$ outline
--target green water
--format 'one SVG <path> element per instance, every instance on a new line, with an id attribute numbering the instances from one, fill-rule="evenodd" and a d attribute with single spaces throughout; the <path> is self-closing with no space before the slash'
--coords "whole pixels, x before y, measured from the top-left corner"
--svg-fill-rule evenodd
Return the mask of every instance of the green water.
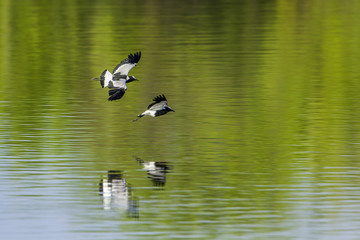
<path id="1" fill-rule="evenodd" d="M 360 2 L 356 1 L 140 1 L 69 1 L 1 0 L 0 10 L 0 229 L 5 239 L 302 239 L 357 239 L 360 234 L 360 109 Z M 107 90 L 94 80 L 105 69 L 111 70 L 129 54 L 142 51 L 141 61 L 130 73 L 141 81 L 128 83 L 128 90 L 120 101 L 108 102 Z M 126 201 L 106 198 L 99 193 L 99 183 L 110 170 L 120 170 L 128 185 L 129 196 Z M 131 121 L 146 109 L 157 94 L 165 94 L 171 107 L 176 111 L 157 118 L 145 117 L 136 122 Z M 168 168 L 163 185 L 155 184 L 151 174 L 144 169 L 139 159 L 148 162 L 166 162 Z M 128 207 L 127 201 L 136 206 Z"/>

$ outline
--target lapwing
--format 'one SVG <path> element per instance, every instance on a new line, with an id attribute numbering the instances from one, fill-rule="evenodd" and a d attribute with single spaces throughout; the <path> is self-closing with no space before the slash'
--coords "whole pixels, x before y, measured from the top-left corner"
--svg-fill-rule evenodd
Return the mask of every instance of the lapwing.
<path id="1" fill-rule="evenodd" d="M 142 117 L 146 115 L 152 116 L 153 117 L 157 117 L 165 114 L 171 111 L 175 112 L 174 110 L 167 105 L 167 100 L 165 96 L 166 95 L 159 95 L 153 99 L 154 102 L 149 105 L 146 111 L 141 114 L 137 116 L 137 118 L 132 121 L 136 121 Z"/>
<path id="2" fill-rule="evenodd" d="M 141 52 L 136 52 L 136 53 L 128 55 L 128 58 L 124 60 L 114 68 L 113 73 L 110 73 L 107 69 L 103 71 L 100 77 L 100 83 L 103 88 L 108 87 L 109 89 L 109 96 L 108 100 L 111 101 L 121 99 L 125 93 L 127 89 L 127 83 L 137 80 L 134 76 L 128 76 L 129 71 L 136 66 L 139 61 L 141 57 Z"/>

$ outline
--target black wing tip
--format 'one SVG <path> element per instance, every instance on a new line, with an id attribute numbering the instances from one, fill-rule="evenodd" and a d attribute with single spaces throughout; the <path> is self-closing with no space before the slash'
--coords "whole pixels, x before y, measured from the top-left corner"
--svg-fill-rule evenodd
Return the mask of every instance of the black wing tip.
<path id="1" fill-rule="evenodd" d="M 138 63 L 141 57 L 141 51 L 140 51 L 138 52 L 137 52 L 133 54 L 129 54 L 127 58 L 123 60 L 117 65 L 116 66 L 113 71 L 114 74 L 115 72 L 121 65 L 126 64 L 134 64 Z"/>
<path id="2" fill-rule="evenodd" d="M 128 59 L 130 63 L 138 63 L 141 57 L 141 51 L 137 52 L 133 54 L 129 54 L 128 56 Z"/>
<path id="3" fill-rule="evenodd" d="M 163 101 L 167 101 L 167 100 L 164 94 L 157 96 L 153 98 L 153 102 L 154 101 L 157 103 Z"/>
<path id="4" fill-rule="evenodd" d="M 125 90 L 123 89 L 111 89 L 109 90 L 109 94 L 110 98 L 109 96 L 108 101 L 112 101 L 117 100 L 122 98 L 125 93 Z"/>
<path id="5" fill-rule="evenodd" d="M 110 89 L 108 93 L 109 95 L 110 96 L 111 96 L 117 92 L 119 90 L 117 89 Z"/>
<path id="6" fill-rule="evenodd" d="M 167 102 L 166 98 L 164 94 L 160 95 L 159 95 L 153 98 L 153 100 L 154 102 L 149 105 L 147 109 L 149 109 L 156 104 L 162 102 L 162 101 L 166 101 Z"/>

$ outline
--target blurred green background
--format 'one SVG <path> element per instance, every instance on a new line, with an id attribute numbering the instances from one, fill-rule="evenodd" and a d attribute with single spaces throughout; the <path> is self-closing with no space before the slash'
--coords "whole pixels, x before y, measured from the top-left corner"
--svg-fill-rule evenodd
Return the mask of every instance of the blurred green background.
<path id="1" fill-rule="evenodd" d="M 327 239 L 355 239 L 359 236 L 360 176 L 359 165 L 360 69 L 360 1 L 201 1 L 110 0 L 100 1 L 61 1 L 1 0 L 0 5 L 0 133 L 1 179 L 3 183 L 0 198 L 4 203 L 3 224 L 7 238 L 25 236 L 35 240 L 40 236 L 77 239 Z M 110 170 L 123 170 L 133 195 L 139 201 L 139 220 L 135 221 L 116 211 L 102 209 L 102 197 L 97 194 L 97 182 Z M 129 54 L 142 51 L 142 59 L 130 73 L 141 81 L 129 83 L 126 95 L 117 102 L 107 102 L 107 90 L 94 80 L 105 69 L 111 70 Z M 149 161 L 167 161 L 171 168 L 164 188 L 154 187 L 136 160 L 136 156 Z M 147 108 L 157 94 L 165 94 L 175 112 L 156 118 L 145 117 L 136 122 L 130 121 Z M 24 230 L 16 235 L 12 230 L 21 226 Z M 30 222 L 34 215 L 42 216 Z M 46 228 L 37 229 L 45 223 Z"/>

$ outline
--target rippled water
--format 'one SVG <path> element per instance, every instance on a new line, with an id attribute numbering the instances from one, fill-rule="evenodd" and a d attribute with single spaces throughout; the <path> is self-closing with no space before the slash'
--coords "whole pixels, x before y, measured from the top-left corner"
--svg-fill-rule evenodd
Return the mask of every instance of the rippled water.
<path id="1" fill-rule="evenodd" d="M 57 1 L 45 2 L 23 0 L 19 1 L 0 1 L 0 71 L 2 75 L 0 82 L 0 227 L 3 239 L 303 239 L 357 239 L 360 234 L 360 122 L 359 77 L 360 5 L 355 1 L 314 1 L 310 2 L 264 1 L 83 1 Z M 107 92 L 92 77 L 98 77 L 105 68 L 111 70 L 130 53 L 142 50 L 142 57 L 137 67 L 130 72 L 141 81 L 129 83 L 125 96 L 118 102 L 107 102 Z M 175 112 L 157 118 L 145 117 L 136 122 L 131 121 L 149 105 L 153 97 L 164 93 Z"/>

